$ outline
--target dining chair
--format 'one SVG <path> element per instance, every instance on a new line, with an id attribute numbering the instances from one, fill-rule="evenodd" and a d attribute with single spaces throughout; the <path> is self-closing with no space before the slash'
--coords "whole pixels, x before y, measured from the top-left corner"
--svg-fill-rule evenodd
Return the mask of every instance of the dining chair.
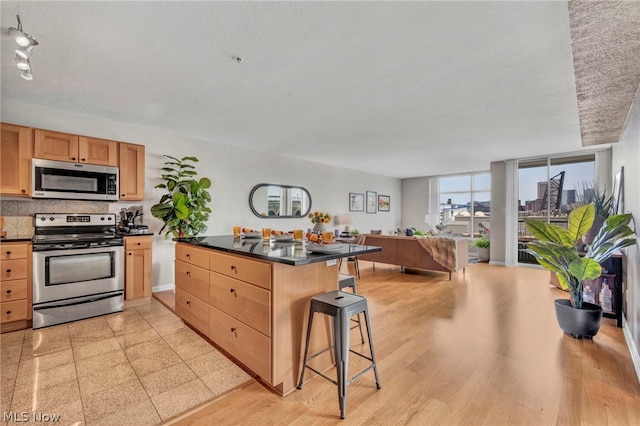
<path id="1" fill-rule="evenodd" d="M 366 237 L 364 234 L 360 234 L 355 238 L 353 242 L 349 243 L 352 245 L 365 245 Z M 358 257 L 356 256 L 351 256 L 347 259 L 351 260 L 353 260 L 354 266 L 356 273 L 357 278 L 360 279 L 360 274 L 358 261 Z M 342 259 L 344 258 L 340 258 L 338 266 L 339 270 L 342 264 Z"/>

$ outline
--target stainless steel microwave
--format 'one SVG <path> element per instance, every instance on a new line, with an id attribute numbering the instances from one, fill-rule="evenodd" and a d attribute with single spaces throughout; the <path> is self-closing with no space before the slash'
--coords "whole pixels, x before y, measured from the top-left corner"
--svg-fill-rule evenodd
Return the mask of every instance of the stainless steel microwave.
<path id="1" fill-rule="evenodd" d="M 119 168 L 115 167 L 57 161 L 37 159 L 32 159 L 32 189 L 31 194 L 33 198 L 43 198 L 89 200 L 117 201 L 119 188 Z"/>

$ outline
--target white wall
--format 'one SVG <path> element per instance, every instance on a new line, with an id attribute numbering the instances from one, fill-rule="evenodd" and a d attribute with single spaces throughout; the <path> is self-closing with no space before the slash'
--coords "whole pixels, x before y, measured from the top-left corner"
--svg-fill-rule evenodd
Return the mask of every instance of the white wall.
<path id="1" fill-rule="evenodd" d="M 624 166 L 624 211 L 632 213 L 634 217 L 634 225 L 636 234 L 640 234 L 640 184 L 640 137 L 640 89 L 636 95 L 619 142 L 613 145 L 612 168 L 613 176 Z M 640 242 L 635 245 L 626 249 L 627 259 L 626 263 L 627 309 L 625 313 L 626 327 L 625 332 L 639 380 L 640 377 Z"/>
<path id="2" fill-rule="evenodd" d="M 248 204 L 249 193 L 253 186 L 262 182 L 288 184 L 305 187 L 312 196 L 312 209 L 336 214 L 351 213 L 353 222 L 351 228 L 367 233 L 371 229 L 382 229 L 387 232 L 400 226 L 401 186 L 399 179 L 359 172 L 291 159 L 281 155 L 259 153 L 235 148 L 219 144 L 215 134 L 208 140 L 198 140 L 153 129 L 55 110 L 35 105 L 3 99 L 1 113 L 3 122 L 146 145 L 146 173 L 144 211 L 144 221 L 155 235 L 161 229 L 162 222 L 152 217 L 149 207 L 158 202 L 163 190 L 153 188 L 161 181 L 159 177 L 165 154 L 177 157 L 195 156 L 200 159 L 197 169 L 199 175 L 209 177 L 213 183 L 211 190 L 213 201 L 210 206 L 213 211 L 209 221 L 207 235 L 231 234 L 234 225 L 256 228 L 264 226 L 284 230 L 313 227 L 309 219 L 262 219 L 252 214 Z M 155 290 L 171 287 L 173 283 L 173 243 L 156 235 L 153 246 L 153 285 Z M 372 214 L 348 211 L 348 196 L 350 192 L 364 193 L 368 190 L 391 196 L 391 211 Z M 141 203 L 113 203 L 110 207 L 111 212 L 118 212 L 120 208 Z"/>

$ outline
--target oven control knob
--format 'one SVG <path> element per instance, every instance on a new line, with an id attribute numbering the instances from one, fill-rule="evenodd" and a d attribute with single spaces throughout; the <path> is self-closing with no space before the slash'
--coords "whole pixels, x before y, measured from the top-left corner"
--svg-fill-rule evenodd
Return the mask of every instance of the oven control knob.
<path id="1" fill-rule="evenodd" d="M 112 217 L 108 217 L 107 220 L 110 221 L 112 220 Z"/>
<path id="2" fill-rule="evenodd" d="M 41 221 L 45 221 L 47 219 L 45 217 L 41 217 Z"/>
<path id="3" fill-rule="evenodd" d="M 105 219 L 105 217 L 101 217 L 100 220 L 104 221 Z"/>
<path id="4" fill-rule="evenodd" d="M 49 219 L 50 221 L 54 221 L 54 217 L 52 215 Z"/>

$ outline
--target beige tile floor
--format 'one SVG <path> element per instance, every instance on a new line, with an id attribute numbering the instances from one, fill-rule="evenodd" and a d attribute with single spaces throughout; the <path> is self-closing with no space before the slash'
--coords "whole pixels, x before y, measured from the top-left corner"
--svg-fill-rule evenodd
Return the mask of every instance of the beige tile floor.
<path id="1" fill-rule="evenodd" d="M 20 418 L 25 412 L 30 421 L 19 424 L 40 424 L 33 413 L 60 415 L 60 420 L 55 424 L 92 425 L 153 425 L 161 423 L 253 379 L 188 327 L 172 312 L 153 298 L 149 304 L 129 308 L 119 313 L 36 330 L 26 330 L 0 335 L 1 371 L 1 408 L 4 424 L 8 424 L 5 412 L 12 412 Z"/>

